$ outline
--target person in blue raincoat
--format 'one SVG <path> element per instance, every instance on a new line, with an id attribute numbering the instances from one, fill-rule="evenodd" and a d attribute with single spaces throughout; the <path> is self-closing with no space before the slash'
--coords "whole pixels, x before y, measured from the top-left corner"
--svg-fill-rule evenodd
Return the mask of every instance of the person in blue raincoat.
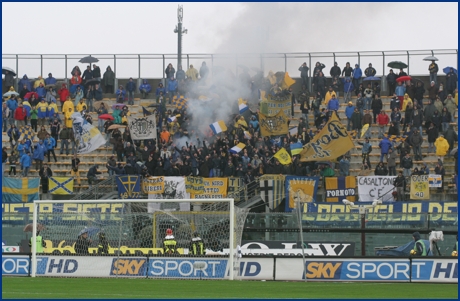
<path id="1" fill-rule="evenodd" d="M 142 96 L 143 99 L 147 99 L 146 98 L 151 91 L 151 85 L 146 81 L 148 80 L 144 79 L 142 84 L 139 87 L 139 91 L 141 92 Z"/>
<path id="2" fill-rule="evenodd" d="M 121 111 L 119 106 L 116 106 L 112 113 L 112 115 L 114 118 L 114 124 L 121 124 L 122 120 L 121 119 L 120 113 L 121 115 Z"/>
<path id="3" fill-rule="evenodd" d="M 32 84 L 30 80 L 28 78 L 26 74 L 25 74 L 21 80 L 19 81 L 18 85 L 19 87 L 23 87 L 25 84 L 27 88 L 29 91 L 32 91 Z"/>
<path id="4" fill-rule="evenodd" d="M 120 85 L 116 92 L 117 100 L 116 102 L 119 103 L 123 103 L 126 95 L 126 89 L 125 91 L 122 85 Z"/>
<path id="5" fill-rule="evenodd" d="M 52 76 L 52 73 L 49 73 L 48 76 L 49 77 L 45 79 L 45 84 L 48 85 L 56 84 L 57 80 Z"/>
<path id="6" fill-rule="evenodd" d="M 16 99 L 14 98 L 9 98 L 6 103 L 9 110 L 9 115 L 8 117 L 10 125 L 14 123 L 14 112 L 17 108 L 18 107 L 18 103 Z"/>
<path id="7" fill-rule="evenodd" d="M 360 86 L 359 85 L 362 81 L 361 76 L 362 78 L 362 71 L 357 63 L 356 65 L 355 63 L 355 67 L 353 71 L 353 85 L 356 87 Z"/>
<path id="8" fill-rule="evenodd" d="M 21 158 L 23 154 L 27 152 L 28 151 L 29 151 L 28 147 L 25 142 L 25 140 L 22 140 L 18 145 L 17 149 L 19 158 Z"/>
<path id="9" fill-rule="evenodd" d="M 27 177 L 30 170 L 30 168 L 32 164 L 32 160 L 30 156 L 30 152 L 28 150 L 21 156 L 20 161 L 20 163 L 23 177 Z"/>
<path id="10" fill-rule="evenodd" d="M 337 99 L 335 94 L 333 94 L 331 99 L 329 101 L 327 105 L 327 110 L 328 108 L 330 115 L 334 110 L 337 113 L 338 108 L 339 110 L 340 105 L 338 99 Z"/>
<path id="11" fill-rule="evenodd" d="M 57 162 L 56 156 L 54 150 L 54 149 L 56 146 L 56 140 L 48 134 L 47 134 L 45 139 L 44 141 L 47 151 L 46 153 L 48 158 L 48 164 L 50 161 L 50 154 L 54 154 L 53 155 L 55 162 Z"/>
<path id="12" fill-rule="evenodd" d="M 169 104 L 171 104 L 174 96 L 177 91 L 178 84 L 177 80 L 173 77 L 171 77 L 168 83 L 168 88 L 167 86 L 169 97 Z"/>
<path id="13" fill-rule="evenodd" d="M 46 97 L 46 93 L 47 93 L 46 89 L 43 83 L 40 83 L 40 84 L 35 90 L 36 93 L 38 94 L 39 98 L 44 97 L 42 98 Z"/>
<path id="14" fill-rule="evenodd" d="M 44 157 L 47 152 L 47 148 L 43 140 L 41 140 L 34 146 L 33 157 L 34 162 L 35 160 L 36 166 L 35 164 L 37 173 L 42 167 L 44 159 Z"/>
<path id="15" fill-rule="evenodd" d="M 388 154 L 390 147 L 391 149 L 393 145 L 392 144 L 387 137 L 385 137 L 380 141 L 379 146 L 379 147 L 381 150 L 380 162 L 383 162 L 383 158 Z"/>

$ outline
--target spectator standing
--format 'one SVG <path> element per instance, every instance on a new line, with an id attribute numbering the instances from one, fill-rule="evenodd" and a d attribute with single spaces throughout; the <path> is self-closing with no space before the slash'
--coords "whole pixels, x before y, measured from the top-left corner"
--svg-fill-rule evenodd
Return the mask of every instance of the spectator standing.
<path id="1" fill-rule="evenodd" d="M 372 101 L 373 95 L 373 91 L 371 87 L 371 84 L 369 84 L 368 83 L 367 88 L 364 89 L 365 105 L 365 110 L 370 110 L 371 108 Z"/>
<path id="2" fill-rule="evenodd" d="M 389 89 L 389 93 L 388 96 L 394 95 L 397 82 L 396 83 L 397 76 L 393 71 L 393 69 L 390 69 L 389 74 L 388 74 L 386 79 L 388 84 Z"/>
<path id="3" fill-rule="evenodd" d="M 387 157 L 388 168 L 389 172 L 389 176 L 396 176 L 396 162 L 397 154 L 393 149 L 389 149 Z"/>
<path id="4" fill-rule="evenodd" d="M 57 159 L 55 154 L 54 149 L 56 145 L 56 140 L 48 134 L 47 133 L 46 139 L 45 137 L 44 143 L 46 147 L 47 151 L 48 163 L 50 162 L 50 154 L 54 154 L 53 155 L 55 162 L 57 162 Z"/>
<path id="5" fill-rule="evenodd" d="M 390 149 L 393 147 L 392 144 L 387 137 L 385 137 L 380 141 L 379 146 L 380 150 L 381 148 L 381 152 L 380 161 L 383 162 L 383 158 L 388 154 L 389 149 Z"/>
<path id="6" fill-rule="evenodd" d="M 16 177 L 16 163 L 17 165 L 19 161 L 19 157 L 16 151 L 14 150 L 12 150 L 10 156 L 8 157 L 9 167 L 10 167 L 9 174 L 10 177 L 13 172 L 14 177 L 15 175 Z"/>
<path id="7" fill-rule="evenodd" d="M 447 154 L 449 149 L 449 145 L 447 141 L 442 134 L 436 140 L 434 143 L 434 145 L 436 148 L 436 154 L 443 163 L 444 161 L 444 156 L 448 155 Z"/>
<path id="8" fill-rule="evenodd" d="M 300 71 L 300 76 L 302 81 L 302 85 L 306 86 L 304 87 L 309 87 L 308 78 L 308 74 L 309 68 L 306 63 L 305 61 L 299 68 L 298 70 Z"/>
<path id="9" fill-rule="evenodd" d="M 79 170 L 80 160 L 77 156 L 77 153 L 74 153 L 74 155 L 72 159 L 71 160 L 71 176 L 75 178 L 76 178 L 78 186 L 79 185 L 81 185 L 81 181 L 80 174 Z"/>
<path id="10" fill-rule="evenodd" d="M 351 131 L 352 121 L 351 123 L 351 118 L 355 110 L 355 105 L 354 107 L 351 101 L 349 101 L 348 104 L 345 109 L 345 114 L 347 118 L 347 131 Z"/>
<path id="11" fill-rule="evenodd" d="M 365 69 L 365 73 L 364 71 L 366 77 L 372 77 L 376 75 L 376 70 L 372 67 L 372 63 L 369 63 L 368 68 Z"/>
<path id="12" fill-rule="evenodd" d="M 378 138 L 381 139 L 383 138 L 384 134 L 386 129 L 385 128 L 389 123 L 389 119 L 388 115 L 386 115 L 384 110 L 381 110 L 379 115 L 377 117 L 377 122 L 379 127 L 379 131 Z"/>
<path id="13" fill-rule="evenodd" d="M 42 168 L 45 154 L 47 153 L 47 150 L 46 145 L 45 145 L 43 140 L 39 140 L 39 142 L 34 146 L 33 157 L 33 158 L 35 162 L 36 171 L 38 171 Z"/>
<path id="14" fill-rule="evenodd" d="M 363 126 L 367 124 L 370 125 L 364 134 L 365 137 L 370 139 L 371 137 L 372 116 L 371 115 L 368 110 L 366 110 L 362 120 L 362 124 Z"/>
<path id="15" fill-rule="evenodd" d="M 347 156 L 343 156 L 339 162 L 340 172 L 340 176 L 349 176 L 350 162 L 348 157 Z"/>
<path id="16" fill-rule="evenodd" d="M 194 68 L 192 64 L 191 64 L 189 68 L 186 72 L 187 79 L 188 79 L 194 82 L 198 80 L 198 76 L 199 74 L 197 70 L 197 69 Z"/>
<path id="17" fill-rule="evenodd" d="M 428 89 L 428 93 L 430 100 L 435 101 L 436 98 L 438 93 L 438 88 L 435 82 L 436 81 L 431 81 L 430 86 Z"/>
<path id="18" fill-rule="evenodd" d="M 99 80 L 97 81 L 101 82 L 101 72 L 100 67 L 95 64 L 93 64 L 93 69 L 92 71 L 93 79 Z"/>
<path id="19" fill-rule="evenodd" d="M 399 82 L 397 86 L 396 85 L 395 93 L 397 97 L 398 97 L 400 102 L 400 106 L 399 109 L 402 109 L 404 97 L 404 94 L 406 94 L 406 86 L 402 83 L 404 82 Z"/>
<path id="20" fill-rule="evenodd" d="M 88 82 L 89 80 L 93 79 L 93 74 L 91 68 L 91 67 L 92 66 L 88 65 L 86 70 L 84 71 L 82 76 L 81 78 L 84 83 Z"/>
<path id="21" fill-rule="evenodd" d="M 165 70 L 165 81 L 166 79 L 165 86 L 167 87 L 170 78 L 175 76 L 176 71 L 175 70 L 171 63 L 170 62 Z"/>
<path id="22" fill-rule="evenodd" d="M 63 127 L 64 128 L 60 131 L 59 136 L 61 142 L 60 151 L 60 155 L 63 155 L 65 148 L 66 155 L 69 155 L 69 143 L 71 140 L 75 140 L 73 138 L 73 130 L 69 128 L 64 124 Z"/>
<path id="23" fill-rule="evenodd" d="M 351 67 L 349 62 L 347 62 L 345 67 L 343 69 L 341 75 L 345 78 L 345 82 L 348 78 L 349 79 L 351 83 L 352 80 L 353 68 Z"/>
<path id="24" fill-rule="evenodd" d="M 110 66 L 109 65 L 106 69 L 106 72 L 104 72 L 103 79 L 102 81 L 104 85 L 105 93 L 113 93 L 114 91 L 115 75 Z"/>
<path id="25" fill-rule="evenodd" d="M 397 199 L 400 201 L 405 201 L 405 195 L 404 188 L 406 185 L 406 180 L 401 171 L 397 174 L 399 175 L 394 179 L 394 186 L 396 187 L 397 191 Z"/>
<path id="26" fill-rule="evenodd" d="M 357 63 L 356 65 L 355 63 L 355 67 L 353 71 L 353 84 L 356 88 L 357 87 L 361 84 L 362 80 L 362 71 Z"/>
<path id="27" fill-rule="evenodd" d="M 437 189 L 439 193 L 440 192 L 444 191 L 444 182 L 445 170 L 443 166 L 440 162 L 438 162 L 435 168 L 435 174 L 440 175 L 441 175 L 441 187 Z"/>
<path id="28" fill-rule="evenodd" d="M 42 192 L 43 194 L 47 194 L 49 190 L 49 177 L 50 179 L 53 175 L 53 174 L 47 163 L 45 163 L 39 172 L 40 179 L 40 183 L 42 188 Z"/>
<path id="29" fill-rule="evenodd" d="M 399 126 L 401 121 L 401 113 L 400 113 L 398 108 L 395 108 L 391 114 L 391 122 L 394 123 L 398 130 L 399 130 Z"/>
<path id="30" fill-rule="evenodd" d="M 29 150 L 28 150 L 21 156 L 20 161 L 20 163 L 22 171 L 22 175 L 23 177 L 27 177 L 30 170 L 30 168 L 32 164 L 32 158 L 31 158 Z"/>
<path id="31" fill-rule="evenodd" d="M 352 83 L 350 78 L 348 77 L 349 78 L 345 78 L 344 89 L 344 97 L 345 103 L 346 103 L 351 100 L 352 91 L 354 91 L 354 87 L 353 83 Z"/>
<path id="32" fill-rule="evenodd" d="M 369 156 L 372 151 L 372 146 L 370 143 L 368 138 L 365 138 L 365 142 L 359 142 L 358 140 L 358 144 L 362 145 L 362 162 L 363 166 L 367 166 L 370 170 L 371 167 L 370 160 Z"/>
<path id="33" fill-rule="evenodd" d="M 125 99 L 126 94 L 126 90 L 124 89 L 122 85 L 120 85 L 116 92 L 117 103 L 123 103 Z"/>
<path id="34" fill-rule="evenodd" d="M 401 162 L 401 166 L 403 169 L 403 174 L 406 178 L 411 176 L 411 171 L 413 167 L 413 163 L 412 158 L 411 158 L 409 153 L 406 153 Z"/>
<path id="35" fill-rule="evenodd" d="M 361 93 L 359 93 L 357 97 L 356 103 L 356 107 L 360 112 L 362 116 L 364 112 L 365 103 L 365 99 L 363 98 Z"/>
<path id="36" fill-rule="evenodd" d="M 420 161 L 423 160 L 422 154 L 421 151 L 421 146 L 423 142 L 423 138 L 421 134 L 418 129 L 415 129 L 414 132 L 409 139 L 414 152 L 414 156 L 416 161 Z"/>
<path id="37" fill-rule="evenodd" d="M 179 81 L 185 81 L 186 77 L 186 75 L 180 64 L 178 67 L 178 69 L 176 75 L 176 79 Z M 171 77 L 166 77 L 169 78 Z"/>
<path id="38" fill-rule="evenodd" d="M 206 64 L 207 63 L 203 61 L 202 64 L 201 68 L 200 66 L 200 70 L 199 72 L 201 80 L 205 81 L 206 80 L 209 73 L 209 69 Z"/>
<path id="39" fill-rule="evenodd" d="M 454 71 L 453 68 L 450 68 L 450 70 L 448 74 L 446 76 L 446 84 L 447 94 L 454 94 L 455 89 L 457 88 L 457 84 L 458 80 L 457 76 Z"/>
<path id="40" fill-rule="evenodd" d="M 450 114 L 451 118 L 452 119 L 448 122 L 453 122 L 454 120 L 454 114 L 455 114 L 457 109 L 457 105 L 451 94 L 448 94 L 446 99 L 444 103 L 444 104 Z"/>
<path id="41" fill-rule="evenodd" d="M 136 89 L 136 85 L 131 76 L 127 84 L 126 85 L 126 89 L 128 97 L 128 105 L 134 105 L 134 94 Z"/>
<path id="42" fill-rule="evenodd" d="M 438 139 L 438 132 L 439 134 L 437 127 L 435 127 L 433 123 L 430 123 L 429 127 L 426 132 L 427 132 L 429 146 L 428 147 L 428 153 L 432 153 L 436 152 L 436 148 L 434 146 L 434 142 L 435 144 L 437 137 Z"/>
<path id="43" fill-rule="evenodd" d="M 379 162 L 375 169 L 374 174 L 377 176 L 387 176 L 388 174 L 388 170 L 384 164 L 383 162 Z"/>
<path id="44" fill-rule="evenodd" d="M 375 99 L 372 102 L 373 121 L 375 123 L 377 123 L 377 117 L 379 113 L 380 113 L 383 108 L 383 103 L 379 95 L 375 95 Z"/>
<path id="45" fill-rule="evenodd" d="M 18 128 L 20 128 L 26 125 L 27 112 L 22 103 L 21 102 L 14 112 L 14 119 L 16 122 Z"/>
<path id="46" fill-rule="evenodd" d="M 339 67 L 337 62 L 334 62 L 334 66 L 330 69 L 330 74 L 332 78 L 339 77 L 340 77 L 341 73 L 342 72 L 340 67 Z"/>
<path id="47" fill-rule="evenodd" d="M 177 92 L 178 84 L 177 80 L 173 77 L 172 76 L 169 80 L 167 88 L 169 96 L 169 104 L 171 104 L 174 96 Z"/>
<path id="48" fill-rule="evenodd" d="M 451 121 L 451 114 L 447 109 L 445 106 L 442 110 L 441 115 L 442 132 L 444 132 L 448 129 L 450 121 Z"/>
<path id="49" fill-rule="evenodd" d="M 433 83 L 437 84 L 437 74 L 439 70 L 438 66 L 435 62 L 434 59 L 429 66 L 428 71 L 429 69 L 430 81 L 431 82 L 435 82 Z"/>
<path id="50" fill-rule="evenodd" d="M 450 152 L 452 151 L 454 147 L 454 143 L 458 141 L 458 135 L 456 131 L 454 129 L 452 125 L 449 125 L 448 129 L 447 130 L 444 134 L 444 136 L 447 141 L 449 145 L 449 151 L 448 156 L 450 156 Z M 456 155 L 455 157 L 457 157 Z"/>

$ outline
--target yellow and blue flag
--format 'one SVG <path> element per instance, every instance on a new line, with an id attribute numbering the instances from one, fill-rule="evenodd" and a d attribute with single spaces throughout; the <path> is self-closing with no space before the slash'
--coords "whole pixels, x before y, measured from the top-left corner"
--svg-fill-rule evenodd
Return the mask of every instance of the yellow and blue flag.
<path id="1" fill-rule="evenodd" d="M 31 126 L 24 126 L 20 128 L 19 129 L 20 135 L 19 139 L 22 140 L 30 140 L 32 141 L 35 136 L 35 132 L 33 130 Z"/>
<path id="2" fill-rule="evenodd" d="M 187 108 L 187 99 L 182 96 L 179 97 L 179 98 L 176 96 L 174 96 L 172 102 L 172 103 L 177 109 L 181 110 Z"/>
<path id="3" fill-rule="evenodd" d="M 352 176 L 348 176 L 346 177 L 325 177 L 326 202 L 342 202 L 345 198 L 353 203 L 356 199 L 356 177 Z"/>
<path id="4" fill-rule="evenodd" d="M 116 179 L 120 199 L 136 199 L 140 198 L 140 177 L 138 176 L 127 175 L 125 176 L 117 176 Z"/>
<path id="5" fill-rule="evenodd" d="M 210 125 L 210 127 L 214 134 L 216 134 L 227 131 L 227 128 L 224 121 L 222 120 L 218 120 L 220 121 L 215 122 Z"/>
<path id="6" fill-rule="evenodd" d="M 15 178 L 3 177 L 2 182 L 2 203 L 29 203 L 39 199 L 39 192 L 40 178 L 27 178 L 17 179 Z"/>
<path id="7" fill-rule="evenodd" d="M 319 181 L 319 177 L 292 176 L 286 176 L 285 181 L 285 188 L 286 196 L 285 211 L 290 212 L 297 207 L 296 203 L 309 203 L 316 202 L 316 198 L 318 185 Z"/>
<path id="8" fill-rule="evenodd" d="M 250 108 L 247 105 L 247 101 L 246 101 L 241 98 L 239 98 L 238 101 L 239 113 L 241 114 L 248 110 Z"/>
<path id="9" fill-rule="evenodd" d="M 291 156 L 292 154 L 292 156 L 300 154 L 300 151 L 301 153 L 303 147 L 302 144 L 303 143 L 294 143 L 290 144 Z"/>
<path id="10" fill-rule="evenodd" d="M 72 177 L 53 177 L 49 178 L 49 193 L 54 194 L 64 195 L 71 194 L 73 193 L 74 183 L 74 178 Z"/>

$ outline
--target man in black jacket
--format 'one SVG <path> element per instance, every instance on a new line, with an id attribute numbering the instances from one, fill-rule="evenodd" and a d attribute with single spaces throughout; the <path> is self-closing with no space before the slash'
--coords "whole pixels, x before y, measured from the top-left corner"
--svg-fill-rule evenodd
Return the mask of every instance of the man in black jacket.
<path id="1" fill-rule="evenodd" d="M 299 68 L 298 70 L 301 71 L 300 77 L 301 75 L 302 85 L 304 85 L 306 87 L 308 87 L 308 76 L 309 66 L 308 68 L 306 62 L 304 62 Z"/>
<path id="2" fill-rule="evenodd" d="M 388 75 L 387 76 L 387 80 L 389 89 L 389 93 L 388 96 L 392 96 L 393 95 L 395 91 L 397 75 L 393 72 L 393 69 L 390 69 L 390 71 Z"/>
<path id="3" fill-rule="evenodd" d="M 341 74 L 341 69 L 338 65 L 337 62 L 334 62 L 334 66 L 330 69 L 330 74 L 332 78 L 337 77 L 339 77 Z"/>
<path id="4" fill-rule="evenodd" d="M 95 184 L 95 183 L 97 179 L 97 175 L 102 173 L 98 171 L 98 167 L 99 167 L 97 164 L 93 166 L 88 170 L 87 177 L 90 190 L 91 189 L 93 184 Z"/>
<path id="5" fill-rule="evenodd" d="M 405 201 L 405 197 L 404 188 L 406 185 L 406 181 L 401 171 L 397 174 L 399 175 L 394 179 L 394 184 L 392 184 L 396 187 L 397 191 L 397 197 L 398 201 Z"/>

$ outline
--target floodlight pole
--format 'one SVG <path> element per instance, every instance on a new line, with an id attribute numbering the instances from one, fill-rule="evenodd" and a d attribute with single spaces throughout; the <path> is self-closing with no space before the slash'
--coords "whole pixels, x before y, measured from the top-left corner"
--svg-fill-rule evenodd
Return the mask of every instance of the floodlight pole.
<path id="1" fill-rule="evenodd" d="M 176 32 L 178 36 L 178 50 L 177 67 L 183 65 L 181 64 L 182 48 L 182 34 L 187 33 L 187 29 L 186 29 L 182 27 L 183 13 L 183 6 L 179 4 L 177 12 L 178 20 L 178 24 L 174 30 L 175 34 Z"/>
<path id="2" fill-rule="evenodd" d="M 368 209 L 376 207 L 376 206 L 381 204 L 383 202 L 380 200 L 374 200 L 372 204 L 373 205 L 355 205 L 354 203 L 344 199 L 343 202 L 346 205 L 351 209 L 358 209 L 359 211 L 360 216 L 361 232 L 361 254 L 362 256 L 366 256 L 366 237 L 365 233 L 366 215 Z"/>

